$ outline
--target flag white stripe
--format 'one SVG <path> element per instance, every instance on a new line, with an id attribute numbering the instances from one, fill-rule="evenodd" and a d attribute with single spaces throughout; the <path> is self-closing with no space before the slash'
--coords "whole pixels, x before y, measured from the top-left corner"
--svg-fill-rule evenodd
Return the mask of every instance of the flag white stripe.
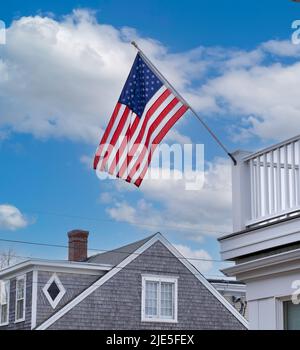
<path id="1" fill-rule="evenodd" d="M 148 102 L 141 118 L 135 132 L 132 136 L 130 141 L 136 139 L 140 131 L 143 124 L 143 120 L 144 120 L 146 115 L 151 107 L 156 101 L 167 89 L 165 86 L 162 86 L 153 96 Z M 130 144 L 126 147 L 124 151 L 120 156 L 118 164 L 116 164 L 116 168 L 120 169 L 123 163 L 127 158 L 128 151 L 127 152 L 125 151 L 131 149 L 132 145 L 134 144 L 133 141 L 128 143 Z M 108 165 L 108 170 L 114 160 L 114 158 L 109 157 L 109 159 L 107 163 Z M 118 172 L 114 171 L 115 176 Z"/>
<path id="2" fill-rule="evenodd" d="M 138 179 L 148 161 L 149 150 L 151 149 L 152 145 L 152 143 L 155 138 L 160 132 L 167 123 L 183 105 L 180 100 L 168 114 L 161 122 L 157 127 L 150 137 L 149 143 L 147 148 L 147 152 L 146 152 L 139 168 L 135 173 L 132 178 L 131 181 L 133 183 Z"/>
<path id="3" fill-rule="evenodd" d="M 108 144 L 109 145 L 114 134 L 120 121 L 123 114 L 127 106 L 122 104 L 119 111 L 117 116 L 113 125 L 110 133 L 100 155 L 98 166 L 99 170 L 100 169 L 103 162 L 104 158 L 103 158 L 108 148 Z M 101 147 L 101 145 L 98 146 Z"/>
<path id="4" fill-rule="evenodd" d="M 136 115 L 135 113 L 134 113 L 130 110 L 129 114 L 119 135 L 118 138 L 117 142 L 113 149 L 110 153 L 106 163 L 105 165 L 105 169 L 108 171 L 110 168 L 110 167 L 115 160 L 115 157 L 120 147 L 122 142 L 126 135 L 127 130 L 131 123 L 132 119 L 134 120 Z"/>
<path id="5" fill-rule="evenodd" d="M 140 143 L 142 145 L 144 145 L 147 137 L 148 135 L 149 129 L 163 111 L 172 101 L 175 97 L 175 96 L 171 94 L 159 107 L 153 114 L 147 123 L 145 127 L 145 131 L 144 132 L 143 137 Z M 129 174 L 135 163 L 135 162 L 133 159 L 129 164 L 127 168 L 127 174 Z M 130 150 L 133 145 L 132 143 L 132 146 L 130 144 L 129 150 Z M 138 135 L 137 134 L 135 139 L 136 140 Z M 125 174 L 121 177 L 124 178 Z"/>
<path id="6" fill-rule="evenodd" d="M 142 116 L 139 124 L 137 128 L 131 138 L 129 146 L 130 147 L 129 149 L 134 145 L 143 125 L 143 120 L 144 120 L 147 113 L 152 106 L 167 89 L 165 86 L 162 86 L 157 92 L 149 101 L 146 106 L 145 110 L 147 110 L 147 112 L 144 112 Z M 153 114 L 152 116 L 148 122 L 149 123 L 153 118 Z M 161 104 L 159 107 L 160 108 Z M 147 132 L 146 130 L 145 133 Z"/>

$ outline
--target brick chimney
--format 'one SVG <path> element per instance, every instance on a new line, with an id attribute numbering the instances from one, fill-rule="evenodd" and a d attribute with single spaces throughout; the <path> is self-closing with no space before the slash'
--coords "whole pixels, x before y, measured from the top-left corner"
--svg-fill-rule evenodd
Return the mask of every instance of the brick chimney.
<path id="1" fill-rule="evenodd" d="M 84 261 L 87 259 L 88 239 L 89 232 L 87 231 L 77 229 L 69 232 L 68 233 L 69 240 L 68 251 L 68 257 L 69 261 L 74 261 L 79 262 Z"/>

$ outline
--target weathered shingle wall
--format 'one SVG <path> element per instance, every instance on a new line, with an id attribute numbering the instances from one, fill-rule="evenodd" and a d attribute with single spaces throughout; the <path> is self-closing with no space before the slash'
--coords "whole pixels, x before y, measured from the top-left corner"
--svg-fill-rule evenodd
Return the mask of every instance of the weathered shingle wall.
<path id="1" fill-rule="evenodd" d="M 27 330 L 31 329 L 31 316 L 32 294 L 32 272 L 26 273 L 26 293 L 25 298 L 26 302 L 25 307 L 25 321 L 15 323 L 15 313 L 16 291 L 16 278 L 10 279 L 10 289 L 9 312 L 9 324 L 6 326 L 0 328 L 0 330 Z"/>
<path id="2" fill-rule="evenodd" d="M 129 264 L 123 269 L 53 324 L 49 329 L 167 329 L 244 329 L 240 322 L 208 291 L 194 275 L 159 242 L 155 244 Z M 147 273 L 158 275 L 178 276 L 178 323 L 174 324 L 170 323 L 141 322 L 141 297 L 142 275 Z"/>
<path id="3" fill-rule="evenodd" d="M 37 324 L 39 324 L 48 318 L 58 310 L 88 287 L 95 281 L 99 278 L 99 276 L 82 274 L 66 273 L 56 273 L 60 280 L 66 291 L 65 295 L 63 297 L 55 309 L 53 309 L 42 290 L 53 274 L 53 272 L 39 271 L 38 274 L 37 304 Z"/>

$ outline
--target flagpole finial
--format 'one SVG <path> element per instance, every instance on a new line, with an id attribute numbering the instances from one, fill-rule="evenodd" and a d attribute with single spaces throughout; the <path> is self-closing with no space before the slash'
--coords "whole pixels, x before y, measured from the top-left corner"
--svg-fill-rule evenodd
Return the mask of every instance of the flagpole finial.
<path id="1" fill-rule="evenodd" d="M 138 46 L 135 41 L 131 41 L 131 44 L 138 50 L 139 50 Z"/>

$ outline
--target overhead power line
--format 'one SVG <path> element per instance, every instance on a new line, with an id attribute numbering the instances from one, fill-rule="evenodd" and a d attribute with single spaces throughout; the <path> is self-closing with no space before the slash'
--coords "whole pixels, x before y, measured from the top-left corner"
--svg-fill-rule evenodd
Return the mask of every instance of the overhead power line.
<path id="1" fill-rule="evenodd" d="M 118 248 L 110 250 L 104 249 L 93 248 L 89 248 L 89 250 L 96 251 L 100 253 L 111 252 L 123 254 L 128 254 L 139 255 L 143 254 L 145 256 L 152 256 L 164 258 L 174 259 L 185 260 L 202 261 L 211 262 L 226 263 L 230 263 L 230 262 L 222 260 L 214 259 L 198 258 L 194 257 L 180 257 L 178 258 L 174 256 L 170 256 L 168 257 L 157 254 L 138 253 L 126 251 L 124 250 L 119 250 Z M 19 244 L 25 244 L 29 245 L 42 246 L 56 248 L 60 248 L 69 249 L 69 246 L 65 245 L 54 244 L 48 243 L 44 243 L 29 241 L 16 240 L 6 239 L 0 238 L 0 242 L 14 243 Z"/>
<path id="2" fill-rule="evenodd" d="M 133 268 L 128 266 L 122 267 L 115 266 L 111 268 L 113 268 L 130 271 L 140 272 L 145 273 L 143 272 L 152 273 L 162 273 L 162 271 L 160 270 L 156 270 L 152 268 Z M 196 276 L 200 275 L 205 277 L 206 279 L 212 277 L 216 277 L 224 279 L 226 277 L 225 275 L 209 274 L 205 274 L 198 271 L 198 273 L 194 273 L 190 271 L 188 272 L 182 272 L 181 270 L 180 275 L 188 275 L 192 274 L 192 275 Z M 32 257 L 20 255 L 14 255 L 14 257 L 16 257 L 26 259 L 34 259 L 39 260 L 37 259 L 45 260 L 45 259 L 37 257 L 34 258 Z M 91 284 L 83 284 L 76 282 L 76 286 L 82 286 L 87 287 Z M 65 282 L 60 284 L 64 285 L 68 285 L 73 286 L 73 283 L 72 283 Z M 34 283 L 45 285 L 45 282 L 36 282 Z M 95 279 L 103 277 L 101 276 L 92 275 L 95 276 Z M 170 273 L 177 273 L 178 275 L 178 271 L 170 271 Z M 96 282 L 92 282 L 92 284 L 94 283 Z M 1 269 L 0 272 L 2 272 Z"/>

